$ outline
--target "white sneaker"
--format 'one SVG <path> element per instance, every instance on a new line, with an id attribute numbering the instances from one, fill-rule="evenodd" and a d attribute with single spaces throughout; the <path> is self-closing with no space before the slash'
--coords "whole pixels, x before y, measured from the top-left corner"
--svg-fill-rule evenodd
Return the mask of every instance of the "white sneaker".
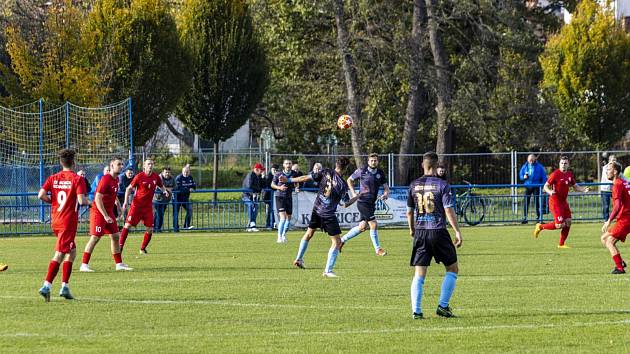
<path id="1" fill-rule="evenodd" d="M 252 232 L 252 229 L 248 227 L 247 229 L 246 227 L 246 232 Z"/>
<path id="2" fill-rule="evenodd" d="M 90 268 L 88 264 L 81 264 L 80 268 L 79 269 L 80 272 L 94 272 L 94 270 Z"/>
<path id="3" fill-rule="evenodd" d="M 120 264 L 116 264 L 116 271 L 131 271 L 134 269 L 123 263 L 118 263 Z"/>
<path id="4" fill-rule="evenodd" d="M 325 272 L 321 275 L 323 275 L 323 277 L 330 278 L 334 278 L 339 277 L 333 272 Z"/>
<path id="5" fill-rule="evenodd" d="M 259 229 L 255 228 L 257 227 L 252 227 L 250 230 L 250 232 L 259 232 Z"/>
<path id="6" fill-rule="evenodd" d="M 284 235 L 281 239 L 281 243 L 285 243 L 284 244 L 288 243 L 288 241 L 286 237 Z"/>
<path id="7" fill-rule="evenodd" d="M 283 243 L 283 239 L 281 238 L 277 238 L 277 239 L 276 243 L 280 244 Z"/>
<path id="8" fill-rule="evenodd" d="M 187 227 L 186 230 L 191 230 L 195 228 L 195 227 L 191 225 L 192 226 Z"/>

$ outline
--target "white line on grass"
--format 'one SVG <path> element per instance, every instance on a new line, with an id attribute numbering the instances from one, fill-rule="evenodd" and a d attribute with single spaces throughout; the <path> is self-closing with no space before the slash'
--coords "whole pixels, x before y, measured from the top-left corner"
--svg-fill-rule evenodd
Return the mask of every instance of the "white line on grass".
<path id="1" fill-rule="evenodd" d="M 268 332 L 238 332 L 216 333 L 175 333 L 143 334 L 133 333 L 132 337 L 162 338 L 169 337 L 241 337 L 264 336 L 320 336 L 324 335 L 381 334 L 418 332 L 450 332 L 454 331 L 475 332 L 502 330 L 536 329 L 573 328 L 600 326 L 630 325 L 630 319 L 623 319 L 625 320 L 548 324 L 524 324 L 502 325 L 466 326 L 454 326 L 428 327 L 422 326 L 423 321 L 417 321 L 418 327 L 393 328 L 352 330 L 326 331 L 294 331 L 282 332 L 278 331 Z M 120 333 L 116 334 L 107 333 L 103 334 L 93 333 L 82 334 L 36 333 L 18 332 L 20 333 L 0 333 L 0 337 L 18 338 L 19 337 L 39 337 L 46 338 L 50 337 L 83 338 L 90 338 L 121 337 Z"/>

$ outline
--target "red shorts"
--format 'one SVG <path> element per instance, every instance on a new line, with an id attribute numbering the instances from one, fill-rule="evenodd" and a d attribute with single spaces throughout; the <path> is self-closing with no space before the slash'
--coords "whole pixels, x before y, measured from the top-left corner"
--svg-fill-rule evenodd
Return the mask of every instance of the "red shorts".
<path id="1" fill-rule="evenodd" d="M 619 220 L 619 218 L 616 223 L 609 230 L 613 238 L 617 239 L 622 242 L 625 242 L 627 234 L 629 234 L 630 232 L 630 220 L 624 219 Z"/>
<path id="2" fill-rule="evenodd" d="M 134 204 L 132 204 L 127 217 L 126 222 L 135 227 L 141 220 L 145 227 L 153 227 L 154 223 L 154 217 L 153 210 L 152 206 L 134 207 Z"/>
<path id="3" fill-rule="evenodd" d="M 567 219 L 573 218 L 572 217 L 571 211 L 567 202 L 565 201 L 556 201 L 550 198 L 549 203 L 549 208 L 554 217 L 554 222 L 557 224 L 561 224 Z"/>
<path id="4" fill-rule="evenodd" d="M 90 211 L 90 235 L 100 237 L 106 234 L 112 235 L 118 233 L 119 231 L 115 216 L 114 217 L 113 210 L 109 211 L 109 217 L 113 219 L 113 223 L 107 223 L 104 218 L 100 212 L 95 206 Z"/>
<path id="5" fill-rule="evenodd" d="M 55 249 L 55 251 L 63 253 L 70 253 L 72 249 L 76 249 L 75 238 L 77 230 L 59 229 L 53 229 L 53 233 L 56 235 L 57 239 Z"/>

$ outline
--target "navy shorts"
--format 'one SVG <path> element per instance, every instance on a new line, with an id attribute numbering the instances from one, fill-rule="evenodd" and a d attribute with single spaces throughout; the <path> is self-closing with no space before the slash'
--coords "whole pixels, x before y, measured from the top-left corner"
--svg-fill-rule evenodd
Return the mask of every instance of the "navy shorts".
<path id="1" fill-rule="evenodd" d="M 359 202 L 357 202 L 357 208 L 360 214 L 360 221 L 365 221 L 367 222 L 372 221 L 376 219 L 375 215 L 375 203 Z"/>
<path id="2" fill-rule="evenodd" d="M 449 266 L 457 262 L 457 256 L 455 247 L 451 239 L 450 235 L 446 229 L 436 229 L 432 230 L 416 229 L 413 241 L 413 248 L 410 261 L 410 266 L 429 266 L 433 257 L 436 262 Z"/>
<path id="3" fill-rule="evenodd" d="M 292 214 L 293 206 L 293 199 L 292 195 L 287 195 L 289 196 L 276 196 L 275 198 L 276 208 L 278 212 L 284 212 L 290 215 Z"/>
<path id="4" fill-rule="evenodd" d="M 341 230 L 336 216 L 321 218 L 313 209 L 308 227 L 312 229 L 321 229 L 326 232 L 330 236 L 335 236 L 341 234 Z"/>

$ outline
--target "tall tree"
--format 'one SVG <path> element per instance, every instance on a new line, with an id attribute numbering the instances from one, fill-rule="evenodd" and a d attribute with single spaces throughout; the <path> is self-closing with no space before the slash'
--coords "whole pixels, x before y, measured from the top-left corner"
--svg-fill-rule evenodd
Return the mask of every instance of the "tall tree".
<path id="1" fill-rule="evenodd" d="M 584 0 L 578 6 L 569 25 L 564 26 L 558 34 L 550 38 L 540 59 L 544 73 L 544 79 L 541 86 L 545 97 L 555 104 L 560 113 L 560 121 L 563 131 L 577 145 L 598 148 L 608 148 L 622 137 L 630 128 L 628 117 L 630 109 L 630 36 L 615 22 L 614 13 L 592 0 Z"/>
<path id="2" fill-rule="evenodd" d="M 408 155 L 414 153 L 417 133 L 419 123 L 426 99 L 426 89 L 422 80 L 423 56 L 422 52 L 423 28 L 423 23 L 426 19 L 426 8 L 423 0 L 414 0 L 411 35 L 409 40 L 410 54 L 410 62 L 409 67 L 410 75 L 408 100 L 405 115 L 405 122 L 399 152 L 400 155 L 397 166 L 398 170 L 396 175 L 398 178 L 396 182 L 400 185 L 408 184 L 411 159 Z"/>
<path id="3" fill-rule="evenodd" d="M 213 188 L 216 188 L 216 178 L 218 166 L 217 154 L 219 142 L 228 139 L 246 122 L 261 100 L 268 82 L 268 75 L 265 53 L 252 22 L 248 6 L 246 0 L 188 0 L 182 5 L 181 22 L 181 36 L 192 57 L 192 77 L 191 84 L 181 100 L 178 111 L 178 116 L 193 132 L 214 143 Z"/>
<path id="4" fill-rule="evenodd" d="M 176 23 L 167 0 L 135 0 L 131 1 L 109 0 L 98 0 L 89 16 L 86 27 L 85 40 L 92 44 L 89 53 L 90 61 L 100 68 L 99 74 L 108 92 L 105 100 L 110 102 L 132 97 L 133 124 L 134 144 L 140 146 L 154 136 L 160 126 L 174 110 L 181 95 L 187 86 L 189 77 L 190 60 L 185 49 L 180 40 Z"/>
<path id="5" fill-rule="evenodd" d="M 354 123 L 351 129 L 351 140 L 353 153 L 356 165 L 363 166 L 363 158 L 360 156 L 365 154 L 363 143 L 364 140 L 361 116 L 361 103 L 357 71 L 352 54 L 349 47 L 349 37 L 345 22 L 344 0 L 335 0 L 334 6 L 338 48 L 342 63 L 347 95 L 347 112 L 353 119 Z"/>

